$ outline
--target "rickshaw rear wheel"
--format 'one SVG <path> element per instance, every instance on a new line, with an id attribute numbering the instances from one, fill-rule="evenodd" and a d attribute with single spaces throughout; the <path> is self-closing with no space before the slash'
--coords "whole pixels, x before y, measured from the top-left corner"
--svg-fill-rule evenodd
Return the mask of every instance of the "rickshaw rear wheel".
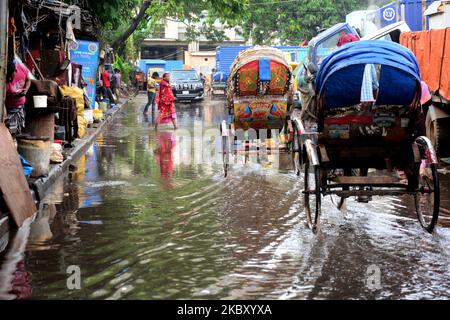
<path id="1" fill-rule="evenodd" d="M 440 190 L 437 164 L 431 159 L 431 155 L 434 151 L 429 149 L 432 148 L 431 143 L 428 145 L 425 140 L 419 138 L 417 141 L 420 151 L 422 160 L 418 172 L 418 186 L 416 194 L 414 196 L 417 216 L 421 225 L 427 232 L 432 233 L 434 230 L 439 218 L 440 200 Z"/>
<path id="2" fill-rule="evenodd" d="M 320 166 L 311 166 L 308 160 L 307 162 L 306 160 L 304 168 L 304 203 L 307 219 L 308 225 L 316 235 L 319 231 L 320 224 L 321 202 L 321 195 L 320 172 Z"/>

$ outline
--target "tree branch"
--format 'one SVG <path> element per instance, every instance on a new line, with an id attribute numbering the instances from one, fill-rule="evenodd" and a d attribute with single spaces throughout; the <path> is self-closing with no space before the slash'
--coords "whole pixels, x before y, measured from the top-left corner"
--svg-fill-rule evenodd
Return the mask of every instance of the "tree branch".
<path id="1" fill-rule="evenodd" d="M 111 46 L 115 51 L 125 44 L 125 42 L 136 29 L 139 25 L 142 20 L 145 19 L 149 18 L 148 14 L 146 13 L 147 9 L 151 6 L 152 0 L 143 0 L 140 6 L 138 13 L 131 21 L 129 26 L 111 45 Z"/>

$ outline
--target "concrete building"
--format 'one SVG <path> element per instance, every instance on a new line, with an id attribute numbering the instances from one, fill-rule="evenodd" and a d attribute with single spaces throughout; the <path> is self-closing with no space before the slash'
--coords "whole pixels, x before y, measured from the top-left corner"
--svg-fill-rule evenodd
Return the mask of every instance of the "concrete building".
<path id="1" fill-rule="evenodd" d="M 235 28 L 228 28 L 217 21 L 214 26 L 218 30 L 222 30 L 229 40 L 219 43 L 209 41 L 204 35 L 200 35 L 195 41 L 188 41 L 187 36 L 187 23 L 171 19 L 167 19 L 159 25 L 159 29 L 143 41 L 141 48 L 141 59 L 181 60 L 185 60 L 185 52 L 211 51 L 215 51 L 216 47 L 220 45 L 241 45 L 245 44 L 245 39 L 239 35 Z M 201 23 L 194 27 L 199 31 Z M 202 59 L 208 58 L 209 56 Z"/>
<path id="2" fill-rule="evenodd" d="M 197 51 L 193 52 L 185 51 L 185 58 L 184 63 L 187 68 L 195 69 L 198 73 L 202 73 L 206 75 L 211 74 L 214 67 L 215 69 L 216 61 L 216 51 Z"/>

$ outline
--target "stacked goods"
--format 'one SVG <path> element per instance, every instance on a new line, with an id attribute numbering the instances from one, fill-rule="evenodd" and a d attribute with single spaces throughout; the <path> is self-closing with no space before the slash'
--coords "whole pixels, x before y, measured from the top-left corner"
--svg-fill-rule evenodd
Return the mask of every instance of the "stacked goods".
<path id="1" fill-rule="evenodd" d="M 84 137 L 84 136 L 86 132 L 87 122 L 84 117 L 84 108 L 85 104 L 84 99 L 84 93 L 82 89 L 77 87 L 74 87 L 62 86 L 61 89 L 64 95 L 64 96 L 68 96 L 73 98 L 76 102 L 77 115 L 78 125 L 78 137 L 80 138 Z"/>

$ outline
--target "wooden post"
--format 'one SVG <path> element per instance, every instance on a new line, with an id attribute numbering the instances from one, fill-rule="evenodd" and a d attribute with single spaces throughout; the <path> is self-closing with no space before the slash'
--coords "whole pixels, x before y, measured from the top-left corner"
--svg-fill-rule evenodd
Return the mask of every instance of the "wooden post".
<path id="1" fill-rule="evenodd" d="M 55 117 L 54 113 L 46 113 L 44 114 L 36 114 L 31 117 L 30 118 L 26 124 L 25 133 L 26 133 L 34 137 L 40 137 L 47 138 L 51 140 L 54 140 L 54 135 Z"/>
<path id="2" fill-rule="evenodd" d="M 8 44 L 7 46 L 8 32 L 8 7 L 9 1 L 0 1 L 0 123 L 3 123 L 5 107 L 4 108 L 5 98 L 6 81 L 7 59 L 7 52 Z"/>

